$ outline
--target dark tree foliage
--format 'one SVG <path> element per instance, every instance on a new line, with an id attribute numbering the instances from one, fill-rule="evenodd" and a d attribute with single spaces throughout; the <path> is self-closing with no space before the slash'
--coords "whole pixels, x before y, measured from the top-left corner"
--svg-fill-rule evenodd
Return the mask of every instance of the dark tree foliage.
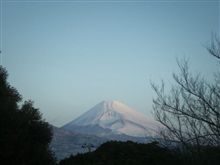
<path id="1" fill-rule="evenodd" d="M 79 154 L 75 156 L 72 155 L 68 158 L 64 159 L 60 161 L 59 165 L 219 165 L 220 159 L 220 148 L 207 146 L 203 148 L 203 152 L 200 153 L 200 155 L 196 155 L 196 157 L 192 157 L 187 154 L 183 154 L 179 149 L 174 147 L 172 148 L 167 148 L 161 147 L 158 142 L 154 142 L 147 144 L 140 144 L 128 141 L 126 142 L 111 141 L 103 144 L 97 150 L 83 154 Z"/>
<path id="2" fill-rule="evenodd" d="M 100 146 L 96 151 L 87 153 L 85 154 L 79 154 L 75 156 L 70 156 L 70 157 L 63 160 L 61 160 L 60 165 L 163 165 L 167 164 L 171 165 L 175 164 L 181 161 L 178 161 L 178 157 L 175 157 L 175 156 L 172 151 L 169 150 L 165 148 L 161 148 L 158 144 L 159 143 L 155 142 L 148 144 L 140 144 L 129 141 L 128 142 L 124 142 L 110 141 Z"/>
<path id="3" fill-rule="evenodd" d="M 20 108 L 18 104 L 21 100 L 21 96 L 16 89 L 11 86 L 7 81 L 7 77 L 8 75 L 6 69 L 0 66 L 0 164 L 9 165 L 51 165 L 55 163 L 53 155 L 49 149 L 49 144 L 52 138 L 52 132 L 51 128 L 49 124 L 43 120 L 39 110 L 33 107 L 33 101 L 25 101 Z"/>

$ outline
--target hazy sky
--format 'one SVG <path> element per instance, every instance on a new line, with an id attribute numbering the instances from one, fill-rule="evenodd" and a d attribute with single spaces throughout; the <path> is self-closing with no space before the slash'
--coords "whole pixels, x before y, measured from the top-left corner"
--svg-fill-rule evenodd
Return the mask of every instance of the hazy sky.
<path id="1" fill-rule="evenodd" d="M 168 85 L 172 80 L 172 72 L 177 72 L 176 58 L 189 58 L 192 71 L 201 72 L 207 76 L 217 68 L 217 64 L 213 58 L 209 56 L 205 48 L 211 38 L 212 33 L 219 34 L 220 22 L 220 4 L 218 0 L 182 1 L 113 1 L 39 1 L 1 0 L 1 25 L 2 63 L 9 73 L 9 81 L 23 96 L 24 100 L 33 99 L 36 107 L 40 109 L 47 121 L 58 126 L 68 122 L 103 100 L 119 100 L 146 114 L 151 116 L 153 91 L 150 85 L 150 80 L 158 83 L 163 78 Z"/>

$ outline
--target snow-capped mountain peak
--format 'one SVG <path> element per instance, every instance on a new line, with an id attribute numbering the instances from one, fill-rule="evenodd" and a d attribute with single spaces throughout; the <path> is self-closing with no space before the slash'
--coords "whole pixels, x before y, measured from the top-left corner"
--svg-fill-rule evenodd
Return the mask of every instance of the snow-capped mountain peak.
<path id="1" fill-rule="evenodd" d="M 131 136 L 136 136 L 140 137 L 149 136 L 155 134 L 155 130 L 158 125 L 155 121 L 136 111 L 124 104 L 118 101 L 102 101 L 102 102 L 98 104 L 82 115 L 76 119 L 65 125 L 63 128 L 69 130 L 76 131 L 76 130 L 81 133 L 80 130 L 86 132 L 87 129 L 88 133 L 92 133 L 97 134 L 97 128 L 100 135 L 100 132 L 103 136 L 102 130 L 106 130 L 105 131 L 104 135 L 106 132 L 113 134 L 125 134 Z"/>

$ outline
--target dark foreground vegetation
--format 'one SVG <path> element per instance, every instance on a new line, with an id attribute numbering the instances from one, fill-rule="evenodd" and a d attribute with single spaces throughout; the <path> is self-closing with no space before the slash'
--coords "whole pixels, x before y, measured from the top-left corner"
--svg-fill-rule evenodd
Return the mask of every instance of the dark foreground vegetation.
<path id="1" fill-rule="evenodd" d="M 0 66 L 0 164 L 3 165 L 53 165 L 55 162 L 53 155 L 49 148 L 49 144 L 52 138 L 52 131 L 50 125 L 42 119 L 41 115 L 38 109 L 34 108 L 32 101 L 25 101 L 20 107 L 19 103 L 21 102 L 21 96 L 16 89 L 7 82 L 7 78 L 8 74 L 4 68 Z"/>
<path id="2" fill-rule="evenodd" d="M 170 149 L 159 146 L 159 143 L 155 142 L 147 144 L 140 144 L 129 141 L 127 142 L 120 142 L 112 141 L 104 144 L 99 147 L 96 151 L 83 154 L 79 154 L 75 156 L 71 156 L 61 161 L 59 165 L 178 165 L 219 165 L 220 159 L 220 149 L 218 148 L 210 147 L 204 148 L 203 152 L 199 155 L 191 155 L 191 153 L 185 154 L 182 153 L 176 149 Z"/>

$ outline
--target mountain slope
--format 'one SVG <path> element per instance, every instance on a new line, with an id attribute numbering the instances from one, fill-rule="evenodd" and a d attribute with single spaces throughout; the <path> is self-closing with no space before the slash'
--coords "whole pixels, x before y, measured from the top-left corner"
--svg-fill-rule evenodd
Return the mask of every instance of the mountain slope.
<path id="1" fill-rule="evenodd" d="M 107 136 L 117 134 L 123 134 L 136 137 L 142 137 L 155 135 L 155 131 L 158 125 L 154 120 L 148 118 L 139 112 L 135 111 L 131 108 L 124 104 L 118 101 L 103 101 L 95 106 L 85 113 L 76 119 L 65 125 L 61 128 L 72 131 L 80 133 L 89 134 L 94 134 L 100 136 Z"/>
<path id="2" fill-rule="evenodd" d="M 83 147 L 83 145 L 87 144 L 91 144 L 95 147 L 92 148 L 93 151 L 95 149 L 103 143 L 109 140 L 99 137 L 92 135 L 77 134 L 73 132 L 62 129 L 61 128 L 53 127 L 53 138 L 51 142 L 50 146 L 53 152 L 54 152 L 57 159 L 60 160 L 71 155 L 75 155 L 79 153 L 83 153 L 88 152 L 88 149 Z"/>

